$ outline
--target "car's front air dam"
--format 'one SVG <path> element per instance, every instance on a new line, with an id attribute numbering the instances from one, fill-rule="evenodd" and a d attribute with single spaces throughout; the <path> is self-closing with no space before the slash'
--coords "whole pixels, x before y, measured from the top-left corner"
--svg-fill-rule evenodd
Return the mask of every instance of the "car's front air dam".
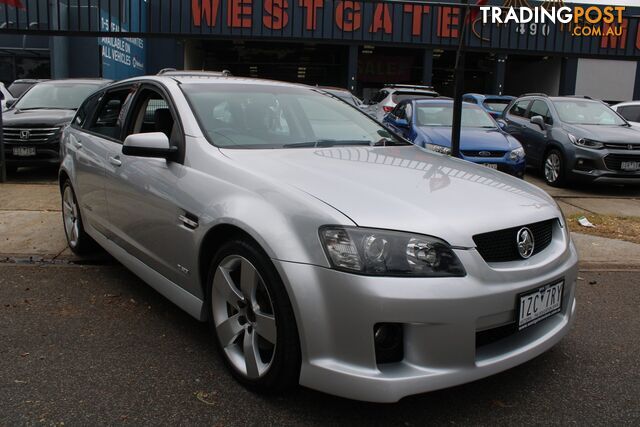
<path id="1" fill-rule="evenodd" d="M 491 375 L 522 363 L 546 351 L 560 340 L 569 329 L 575 309 L 575 283 L 577 276 L 577 254 L 573 245 L 569 245 L 560 255 L 545 263 L 543 256 L 547 250 L 537 255 L 542 263 L 539 268 L 526 270 L 526 279 L 520 271 L 499 272 L 487 265 L 475 250 L 455 250 L 468 271 L 464 278 L 408 278 L 363 276 L 345 273 L 323 267 L 273 260 L 288 290 L 296 316 L 301 340 L 302 360 L 300 383 L 310 388 L 353 399 L 380 402 L 395 402 L 405 396 L 457 385 Z M 480 330 L 501 326 L 515 321 L 516 298 L 519 294 L 564 279 L 563 303 L 561 312 L 523 331 L 498 341 L 476 348 L 476 333 Z M 402 362 L 376 365 L 373 325 L 381 322 L 402 323 L 404 338 L 404 358 Z M 515 278 L 519 280 L 501 281 L 495 277 Z"/>

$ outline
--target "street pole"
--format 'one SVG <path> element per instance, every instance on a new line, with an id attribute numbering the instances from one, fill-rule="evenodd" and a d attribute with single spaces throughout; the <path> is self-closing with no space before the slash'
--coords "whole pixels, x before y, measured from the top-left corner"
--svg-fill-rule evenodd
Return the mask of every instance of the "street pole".
<path id="1" fill-rule="evenodd" d="M 461 26 L 459 33 L 460 38 L 456 58 L 454 73 L 454 99 L 452 129 L 452 150 L 451 155 L 460 159 L 460 139 L 461 127 L 462 99 L 464 92 L 465 64 L 466 48 L 466 34 L 468 10 L 468 0 L 463 0 L 463 5 L 460 18 Z"/>
<path id="2" fill-rule="evenodd" d="M 6 162 L 4 148 L 3 130 L 2 115 L 2 108 L 0 108 L 0 182 L 6 182 L 7 174 Z M 0 100 L 4 100 L 4 95 L 0 92 Z"/>

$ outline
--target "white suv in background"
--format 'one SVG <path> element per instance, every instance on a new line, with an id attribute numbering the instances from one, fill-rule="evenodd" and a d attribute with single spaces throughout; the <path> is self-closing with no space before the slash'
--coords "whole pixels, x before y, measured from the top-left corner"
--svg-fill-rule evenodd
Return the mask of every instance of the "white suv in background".
<path id="1" fill-rule="evenodd" d="M 640 128 L 640 101 L 631 101 L 618 104 L 610 107 L 630 123 L 633 127 Z"/>
<path id="2" fill-rule="evenodd" d="M 373 96 L 370 101 L 368 106 L 363 109 L 367 113 L 381 122 L 385 115 L 393 109 L 398 103 L 406 99 L 421 98 L 430 98 L 439 97 L 439 94 L 430 86 L 408 85 L 385 85 L 382 89 Z"/>

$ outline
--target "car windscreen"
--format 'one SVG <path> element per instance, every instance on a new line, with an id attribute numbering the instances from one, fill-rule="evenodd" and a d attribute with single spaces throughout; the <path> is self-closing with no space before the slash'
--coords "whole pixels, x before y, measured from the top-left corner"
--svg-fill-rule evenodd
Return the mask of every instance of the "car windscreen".
<path id="1" fill-rule="evenodd" d="M 507 99 L 486 99 L 483 103 L 483 104 L 487 109 L 491 111 L 500 113 L 504 111 L 511 101 Z"/>
<path id="2" fill-rule="evenodd" d="M 41 83 L 37 84 L 32 88 L 16 103 L 15 108 L 20 110 L 41 109 L 57 109 L 74 110 L 78 108 L 86 98 L 98 89 L 101 85 L 93 83 L 58 82 L 56 83 Z"/>
<path id="3" fill-rule="evenodd" d="M 422 92 L 413 91 L 409 92 L 393 92 L 392 97 L 393 102 L 397 104 L 404 100 L 412 99 L 429 98 L 433 98 L 439 96 L 433 92 Z"/>
<path id="4" fill-rule="evenodd" d="M 585 125 L 607 125 L 626 126 L 627 124 L 622 118 L 607 106 L 599 102 L 587 100 L 555 100 L 553 103 L 558 113 L 560 120 L 568 124 Z"/>
<path id="5" fill-rule="evenodd" d="M 9 92 L 12 94 L 14 98 L 18 98 L 32 86 L 35 84 L 31 82 L 13 82 L 8 88 Z"/>
<path id="6" fill-rule="evenodd" d="M 416 109 L 416 115 L 418 126 L 448 127 L 452 127 L 453 115 L 453 104 L 417 104 Z M 467 105 L 463 105 L 461 120 L 462 127 L 496 128 L 496 124 L 487 113 L 478 107 Z"/>
<path id="7" fill-rule="evenodd" d="M 182 84 L 181 88 L 189 101 L 201 127 L 211 143 L 219 147 L 234 148 L 289 148 L 311 146 L 357 145 L 403 145 L 408 144 L 393 135 L 368 116 L 357 109 L 318 90 L 297 87 L 243 84 Z"/>

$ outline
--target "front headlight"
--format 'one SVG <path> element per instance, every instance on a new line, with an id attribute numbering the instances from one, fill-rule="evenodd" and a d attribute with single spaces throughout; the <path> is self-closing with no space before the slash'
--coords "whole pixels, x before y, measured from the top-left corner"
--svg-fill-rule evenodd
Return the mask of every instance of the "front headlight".
<path id="1" fill-rule="evenodd" d="M 447 243 L 435 237 L 383 230 L 354 227 L 330 226 L 320 228 L 320 238 L 326 253 L 334 269 L 365 275 L 389 276 L 438 277 L 461 277 L 467 275 L 460 261 Z"/>
<path id="2" fill-rule="evenodd" d="M 451 153 L 451 148 L 434 144 L 426 144 L 425 147 L 426 148 L 433 151 L 443 154 L 450 155 Z"/>
<path id="3" fill-rule="evenodd" d="M 569 140 L 575 145 L 581 147 L 593 149 L 601 149 L 605 146 L 600 142 L 586 138 L 578 138 L 571 134 L 568 134 Z"/>
<path id="4" fill-rule="evenodd" d="M 509 155 L 510 160 L 514 161 L 518 161 L 523 159 L 525 156 L 525 152 L 523 148 L 519 146 L 519 148 L 512 150 Z"/>

